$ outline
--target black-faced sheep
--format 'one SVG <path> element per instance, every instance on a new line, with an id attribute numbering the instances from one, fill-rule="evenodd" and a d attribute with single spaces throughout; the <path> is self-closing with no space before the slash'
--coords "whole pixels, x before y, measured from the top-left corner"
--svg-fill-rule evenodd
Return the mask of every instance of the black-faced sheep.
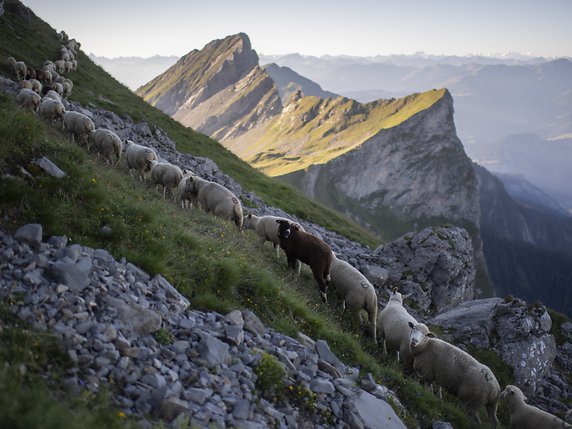
<path id="1" fill-rule="evenodd" d="M 27 75 L 27 68 L 26 64 L 22 61 L 18 61 L 13 57 L 8 57 L 7 61 L 8 63 L 12 68 L 18 80 L 22 80 L 26 79 Z"/>
<path id="2" fill-rule="evenodd" d="M 378 303 L 376 291 L 373 286 L 361 272 L 345 261 L 338 259 L 334 254 L 332 258 L 330 273 L 331 278 L 330 282 L 334 287 L 337 294 L 343 301 L 343 310 L 349 309 L 350 313 L 361 323 L 363 323 L 361 312 L 364 309 L 368 315 L 370 332 L 375 344 L 377 341 L 377 325 Z"/>
<path id="3" fill-rule="evenodd" d="M 22 88 L 19 92 L 16 97 L 16 102 L 25 108 L 31 110 L 34 114 L 38 109 L 41 102 L 41 97 L 36 93 L 30 89 Z"/>
<path id="4" fill-rule="evenodd" d="M 144 180 L 144 173 L 149 171 L 149 166 L 147 161 L 157 160 L 159 158 L 153 149 L 137 144 L 130 140 L 126 140 L 123 147 L 127 166 L 131 175 L 133 175 L 132 170 L 136 170 L 140 180 Z"/>
<path id="5" fill-rule="evenodd" d="M 205 212 L 212 212 L 217 216 L 225 219 L 229 219 L 233 220 L 238 228 L 242 228 L 243 220 L 243 214 L 241 202 L 231 191 L 218 183 L 205 180 L 196 176 L 191 176 L 190 183 L 190 192 L 197 196 L 197 200 Z"/>
<path id="6" fill-rule="evenodd" d="M 66 111 L 65 108 L 61 102 L 48 97 L 45 97 L 41 102 L 37 113 L 40 118 L 48 120 L 51 124 L 56 120 L 63 121 L 64 115 Z"/>
<path id="7" fill-rule="evenodd" d="M 280 246 L 285 251 L 288 261 L 288 266 L 295 270 L 297 260 L 309 265 L 318 284 L 322 298 L 327 303 L 327 289 L 330 279 L 330 269 L 333 256 L 330 246 L 320 239 L 310 234 L 300 230 L 298 226 L 286 220 L 277 220 L 279 227 Z"/>
<path id="8" fill-rule="evenodd" d="M 500 396 L 507 403 L 510 413 L 510 429 L 555 429 L 572 428 L 572 424 L 571 426 L 559 418 L 551 414 L 531 405 L 525 403 L 526 398 L 522 391 L 517 387 L 513 385 L 507 385 Z"/>
<path id="9" fill-rule="evenodd" d="M 166 197 L 167 188 L 175 200 L 175 194 L 174 190 L 179 186 L 183 176 L 183 171 L 176 165 L 166 162 L 160 162 L 156 160 L 146 161 L 150 169 L 151 182 L 155 185 L 159 185 L 163 187 L 163 195 L 165 199 Z"/>
<path id="10" fill-rule="evenodd" d="M 83 114 L 79 112 L 69 111 L 64 114 L 63 127 L 68 131 L 68 135 L 71 136 L 74 142 L 77 136 L 78 145 L 85 138 L 86 145 L 89 145 L 89 135 L 95 131 L 95 126 L 93 122 L 90 118 Z"/>
<path id="11" fill-rule="evenodd" d="M 407 312 L 403 305 L 403 296 L 395 289 L 390 292 L 389 299 L 385 307 L 379 314 L 379 324 L 378 328 L 383 344 L 383 353 L 388 353 L 388 349 L 397 350 L 397 359 L 403 362 L 405 372 L 408 373 L 413 369 L 413 360 L 409 348 L 409 335 L 411 330 L 409 323 L 417 323 L 416 319 Z"/>
<path id="12" fill-rule="evenodd" d="M 500 393 L 499 383 L 491 370 L 464 351 L 450 344 L 435 337 L 423 323 L 410 323 L 409 347 L 414 360 L 413 367 L 423 381 L 430 383 L 434 382 L 459 398 L 473 418 L 479 423 L 481 423 L 477 412 L 480 407 L 485 406 L 489 419 L 491 428 L 496 428 L 498 421 L 496 414 Z"/>
<path id="13" fill-rule="evenodd" d="M 103 157 L 109 165 L 115 165 L 120 161 L 122 150 L 122 142 L 119 136 L 118 136 L 112 131 L 105 129 L 97 129 L 91 134 L 90 139 L 92 144 L 95 148 L 99 155 Z M 114 158 L 115 155 L 115 162 Z"/>

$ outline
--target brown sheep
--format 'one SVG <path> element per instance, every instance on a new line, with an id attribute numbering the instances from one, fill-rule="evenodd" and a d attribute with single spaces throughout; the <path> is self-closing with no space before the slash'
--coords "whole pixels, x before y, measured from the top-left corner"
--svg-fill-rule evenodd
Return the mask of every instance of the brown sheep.
<path id="1" fill-rule="evenodd" d="M 330 269 L 332 262 L 332 252 L 329 246 L 322 240 L 310 234 L 300 230 L 298 226 L 282 219 L 275 220 L 279 225 L 278 233 L 281 248 L 285 251 L 288 261 L 288 266 L 295 269 L 297 260 L 309 265 L 319 286 L 322 299 L 327 303 L 327 296 L 326 294 L 330 279 Z"/>

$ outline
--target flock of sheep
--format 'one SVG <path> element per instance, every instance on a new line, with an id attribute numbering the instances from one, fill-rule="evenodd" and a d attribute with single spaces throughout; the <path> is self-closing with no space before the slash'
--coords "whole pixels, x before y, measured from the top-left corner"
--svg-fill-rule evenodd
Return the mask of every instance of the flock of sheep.
<path id="1" fill-rule="evenodd" d="M 70 96 L 74 83 L 61 75 L 77 69 L 76 55 L 80 45 L 73 39 L 68 41 L 66 33 L 60 32 L 58 36 L 62 44 L 58 61 L 46 61 L 41 69 L 35 69 L 11 57 L 7 59 L 22 87 L 16 98 L 17 102 L 50 123 L 59 120 L 71 139 L 85 145 L 88 151 L 91 147 L 111 165 L 117 165 L 123 153 L 131 175 L 136 172 L 141 181 L 148 172 L 152 184 L 163 188 L 164 198 L 168 192 L 173 199 L 179 198 L 183 209 L 192 208 L 193 203 L 216 216 L 234 221 L 238 229 L 254 229 L 261 245 L 270 240 L 279 258 L 279 247 L 283 249 L 287 257 L 289 268 L 300 270 L 301 262 L 310 266 L 324 302 L 327 302 L 327 289 L 330 282 L 341 299 L 344 311 L 348 308 L 355 319 L 362 323 L 362 310 L 368 314 L 369 330 L 374 342 L 380 337 L 383 341 L 383 352 L 387 354 L 389 349 L 397 352 L 397 360 L 403 363 L 405 373 L 417 372 L 422 381 L 439 387 L 439 396 L 442 388 L 459 397 L 473 418 L 480 421 L 477 412 L 483 405 L 486 409 L 491 427 L 495 428 L 498 422 L 496 414 L 499 398 L 506 400 L 511 414 L 511 428 L 531 429 L 572 427 L 556 417 L 525 403 L 525 397 L 518 387 L 507 385 L 502 394 L 498 381 L 490 369 L 459 348 L 435 337 L 424 324 L 418 322 L 403 306 L 403 296 L 396 290 L 391 291 L 387 306 L 378 314 L 377 292 L 365 276 L 350 264 L 337 258 L 328 245 L 321 239 L 305 231 L 303 227 L 289 219 L 272 216 L 243 215 L 242 203 L 232 192 L 220 184 L 203 179 L 193 173 L 161 159 L 153 149 L 128 140 L 123 141 L 112 130 L 96 129 L 92 120 L 81 112 L 66 111 L 60 99 Z"/>

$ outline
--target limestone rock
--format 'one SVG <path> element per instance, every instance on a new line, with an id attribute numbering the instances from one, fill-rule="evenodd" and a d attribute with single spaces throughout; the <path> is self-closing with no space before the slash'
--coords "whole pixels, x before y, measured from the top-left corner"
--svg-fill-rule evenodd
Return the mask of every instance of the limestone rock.
<path id="1" fill-rule="evenodd" d="M 14 237 L 17 240 L 34 246 L 39 244 L 42 240 L 43 232 L 42 234 L 43 229 L 40 224 L 26 224 L 21 227 L 15 232 Z"/>

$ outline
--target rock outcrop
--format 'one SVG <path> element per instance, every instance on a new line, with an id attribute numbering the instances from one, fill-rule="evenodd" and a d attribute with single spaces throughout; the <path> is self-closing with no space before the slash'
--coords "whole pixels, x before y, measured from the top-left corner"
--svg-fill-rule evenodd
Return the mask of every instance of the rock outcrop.
<path id="1" fill-rule="evenodd" d="M 567 408 L 567 401 L 572 397 L 566 377 L 572 367 L 572 332 L 567 333 L 567 342 L 557 347 L 552 331 L 552 320 L 545 307 L 540 305 L 529 305 L 525 301 L 514 298 L 505 299 L 492 298 L 465 302 L 450 310 L 440 314 L 427 322 L 432 325 L 437 325 L 443 329 L 444 338 L 464 348 L 471 347 L 478 349 L 491 349 L 511 368 L 515 383 L 530 398 L 530 402 L 552 413 L 563 414 Z"/>

